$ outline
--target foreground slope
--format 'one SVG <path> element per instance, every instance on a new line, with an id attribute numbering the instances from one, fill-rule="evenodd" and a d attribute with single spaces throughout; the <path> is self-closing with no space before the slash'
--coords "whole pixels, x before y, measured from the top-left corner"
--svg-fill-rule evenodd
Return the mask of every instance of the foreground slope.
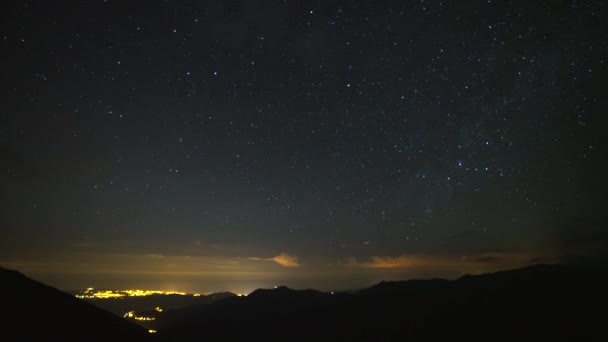
<path id="1" fill-rule="evenodd" d="M 0 296 L 1 309 L 3 313 L 0 319 L 0 341 L 33 341 L 41 339 L 52 341 L 110 341 L 114 340 L 149 341 L 151 337 L 146 330 L 123 319 L 63 292 L 33 280 L 18 272 L 6 269 L 0 267 L 0 281 L 2 292 Z"/>
<path id="2" fill-rule="evenodd" d="M 440 280 L 423 280 L 396 282 L 385 282 L 353 294 L 329 294 L 311 290 L 297 291 L 283 287 L 273 290 L 258 290 L 246 297 L 232 298 L 206 305 L 171 311 L 159 322 L 159 335 L 174 341 L 224 341 L 228 340 L 301 341 L 356 341 L 416 341 L 448 339 L 469 341 L 510 340 L 608 340 L 608 334 L 600 328 L 602 315 L 593 314 L 598 309 L 604 310 L 606 284 L 606 275 L 578 271 L 558 266 L 538 265 L 521 269 L 476 276 L 466 276 L 454 281 Z"/>
<path id="3" fill-rule="evenodd" d="M 88 298 L 82 299 L 85 301 L 122 317 L 127 311 L 134 311 L 138 313 L 149 311 L 154 313 L 154 308 L 159 307 L 165 310 L 170 309 L 175 309 L 190 306 L 207 304 L 230 297 L 237 296 L 229 292 L 223 292 L 206 295 L 191 296 L 193 295 L 164 295 L 136 296 L 117 298 L 99 299 L 101 298 Z"/>

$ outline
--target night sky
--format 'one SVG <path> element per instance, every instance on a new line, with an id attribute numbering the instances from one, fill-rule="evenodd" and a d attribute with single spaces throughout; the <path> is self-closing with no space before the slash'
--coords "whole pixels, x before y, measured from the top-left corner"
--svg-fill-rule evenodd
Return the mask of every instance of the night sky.
<path id="1" fill-rule="evenodd" d="M 380 280 L 459 276 L 544 262 L 594 265 L 608 246 L 606 130 L 608 126 L 608 11 L 606 1 L 195 1 L 96 1 L 3 1 L 0 31 L 0 144 L 1 172 L 0 265 L 17 269 L 62 289 L 85 287 L 138 287 L 204 292 L 224 290 L 245 291 L 281 284 L 296 288 L 347 289 L 370 285 Z"/>

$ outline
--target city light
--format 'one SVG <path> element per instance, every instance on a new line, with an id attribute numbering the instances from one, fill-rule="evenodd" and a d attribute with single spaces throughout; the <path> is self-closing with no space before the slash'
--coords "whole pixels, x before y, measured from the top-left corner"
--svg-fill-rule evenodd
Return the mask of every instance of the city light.
<path id="1" fill-rule="evenodd" d="M 184 292 L 172 291 L 150 290 L 133 289 L 119 290 L 100 290 L 96 291 L 92 288 L 88 288 L 84 292 L 74 295 L 78 298 L 85 299 L 91 299 L 95 298 L 100 299 L 119 298 L 124 297 L 137 297 L 155 295 L 181 295 L 183 296 L 188 295 Z"/>

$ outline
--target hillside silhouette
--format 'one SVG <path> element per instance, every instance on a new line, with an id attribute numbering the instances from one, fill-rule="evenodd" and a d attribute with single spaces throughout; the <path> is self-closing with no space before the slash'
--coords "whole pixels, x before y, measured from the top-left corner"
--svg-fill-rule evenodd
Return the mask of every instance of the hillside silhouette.
<path id="1" fill-rule="evenodd" d="M 156 323 L 161 337 L 174 341 L 226 341 L 253 340 L 278 341 L 418 341 L 447 339 L 460 341 L 579 340 L 608 340 L 601 324 L 601 316 L 594 313 L 595 308 L 605 308 L 599 303 L 605 303 L 606 275 L 579 271 L 560 266 L 537 265 L 520 269 L 476 276 L 465 276 L 456 280 L 415 280 L 395 282 L 383 282 L 355 293 L 325 293 L 313 290 L 297 291 L 284 287 L 268 290 L 256 290 L 247 297 L 229 298 L 210 304 L 169 311 Z"/>
<path id="2" fill-rule="evenodd" d="M 2 314 L 0 321 L 0 341 L 35 341 L 39 340 L 60 341 L 110 341 L 115 340 L 146 341 L 157 340 L 143 328 L 117 316 L 76 298 L 68 294 L 33 280 L 18 272 L 0 267 L 0 281 L 2 292 L 0 296 L 0 307 Z"/>
<path id="3" fill-rule="evenodd" d="M 224 293 L 225 298 L 207 303 L 174 309 L 163 310 L 151 324 L 159 333 L 152 335 L 138 325 L 77 298 L 30 279 L 18 272 L 0 268 L 1 298 L 3 317 L 0 321 L 0 340 L 36 340 L 41 338 L 62 341 L 105 341 L 118 340 L 141 341 L 243 341 L 247 340 L 282 341 L 435 341 L 439 340 L 472 341 L 606 341 L 608 336 L 603 327 L 607 282 L 606 274 L 583 271 L 561 266 L 537 265 L 520 269 L 472 276 L 468 275 L 452 281 L 439 279 L 383 282 L 359 291 L 328 293 L 315 290 L 295 290 L 282 286 L 272 289 L 258 289 L 243 298 Z"/>

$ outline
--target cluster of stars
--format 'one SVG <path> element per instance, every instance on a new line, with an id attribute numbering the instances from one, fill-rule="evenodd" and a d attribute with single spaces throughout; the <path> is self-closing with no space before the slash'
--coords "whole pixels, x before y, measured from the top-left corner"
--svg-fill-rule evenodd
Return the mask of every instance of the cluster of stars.
<path id="1" fill-rule="evenodd" d="M 6 72 L 4 94 L 10 97 L 7 137 L 24 154 L 36 160 L 60 160 L 48 174 L 67 174 L 66 206 L 75 206 L 74 212 L 104 216 L 82 230 L 88 236 L 130 220 L 128 216 L 150 216 L 146 223 L 122 227 L 126 230 L 148 229 L 163 237 L 170 222 L 182 236 L 233 241 L 234 237 L 245 233 L 257 245 L 299 248 L 311 253 L 329 253 L 300 247 L 303 240 L 354 253 L 362 246 L 383 254 L 432 251 L 458 231 L 496 232 L 495 240 L 483 240 L 491 249 L 515 224 L 533 229 L 543 216 L 586 195 L 577 186 L 603 151 L 596 133 L 598 108 L 604 105 L 598 74 L 605 73 L 606 40 L 596 30 L 604 10 L 596 6 L 514 4 L 493 1 L 473 9 L 469 4 L 423 1 L 303 8 L 282 2 L 272 9 L 243 3 L 229 9 L 202 4 L 187 8 L 169 2 L 151 5 L 145 17 L 110 2 L 95 5 L 90 14 L 97 20 L 93 29 L 82 16 L 73 16 L 64 24 L 59 12 L 50 9 L 48 33 L 31 31 L 44 10 L 28 7 L 21 22 L 12 21 L 1 41 L 13 62 L 22 59 L 23 70 Z M 35 211 L 51 205 L 52 191 L 37 193 Z M 121 14 L 114 19 L 100 15 L 110 7 Z M 179 222 L 163 214 L 176 212 L 183 216 Z M 442 20 L 434 25 L 424 24 L 439 14 Z M 560 191 L 563 201 L 555 200 L 554 191 Z M 23 120 L 20 113 L 33 113 Z"/>

